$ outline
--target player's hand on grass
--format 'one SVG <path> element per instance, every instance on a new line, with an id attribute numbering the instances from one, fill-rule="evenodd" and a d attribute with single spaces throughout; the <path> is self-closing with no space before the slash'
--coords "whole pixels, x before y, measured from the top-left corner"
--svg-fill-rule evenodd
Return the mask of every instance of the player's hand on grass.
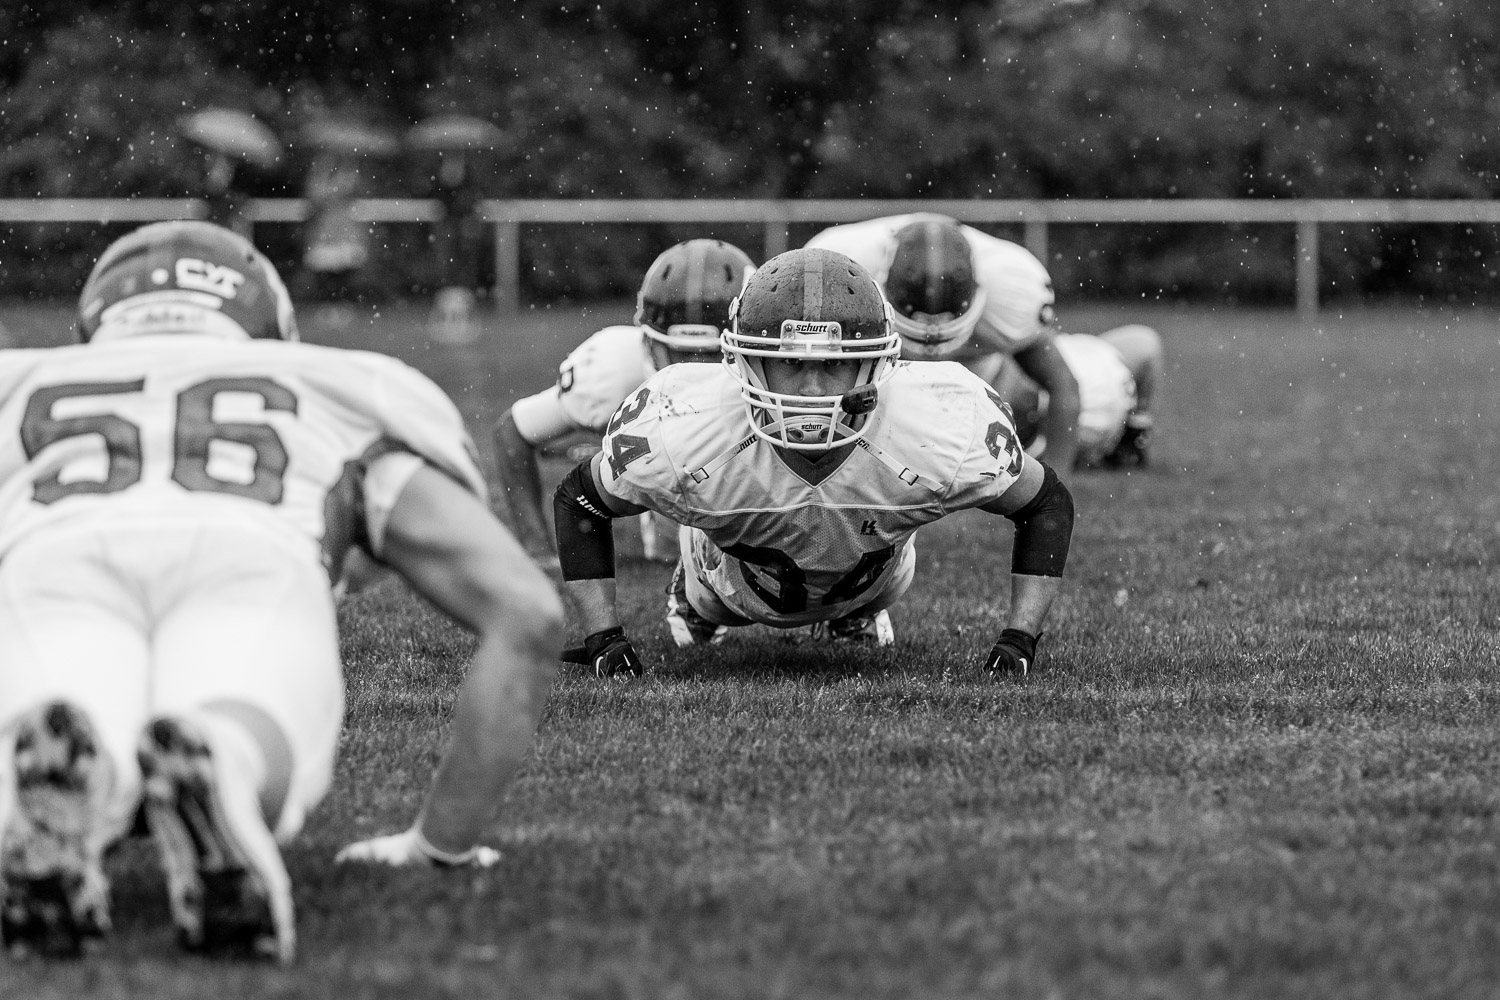
<path id="1" fill-rule="evenodd" d="M 564 649 L 561 655 L 562 661 L 591 667 L 596 676 L 604 677 L 622 673 L 634 676 L 643 673 L 643 664 L 621 627 L 617 626 L 590 634 L 585 639 L 583 645 Z"/>
<path id="2" fill-rule="evenodd" d="M 477 846 L 458 854 L 441 851 L 430 844 L 415 826 L 400 833 L 367 839 L 348 845 L 339 851 L 335 859 L 336 863 L 365 862 L 399 866 L 415 864 L 443 867 L 490 867 L 500 859 L 499 851 L 489 847 Z"/>
<path id="3" fill-rule="evenodd" d="M 1026 676 L 1035 665 L 1035 650 L 1039 637 L 1018 629 L 1006 628 L 993 646 L 985 662 L 985 669 L 992 674 Z"/>

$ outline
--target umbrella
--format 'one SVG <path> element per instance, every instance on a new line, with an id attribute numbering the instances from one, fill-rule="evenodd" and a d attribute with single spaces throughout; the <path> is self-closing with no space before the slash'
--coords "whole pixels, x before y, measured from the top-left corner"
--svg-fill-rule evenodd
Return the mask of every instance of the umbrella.
<path id="1" fill-rule="evenodd" d="M 274 167 L 280 159 L 282 151 L 281 144 L 271 129 L 247 113 L 227 108 L 208 108 L 185 116 L 179 120 L 179 129 L 185 137 L 208 148 L 246 161 L 266 169 Z"/>
<path id="2" fill-rule="evenodd" d="M 311 147 L 322 151 L 372 155 L 382 157 L 394 155 L 399 150 L 399 142 L 394 133 L 353 119 L 331 117 L 313 120 L 304 125 L 299 134 L 300 141 Z"/>
<path id="3" fill-rule="evenodd" d="M 406 134 L 406 143 L 416 149 L 444 151 L 456 151 L 492 148 L 504 139 L 505 135 L 501 129 L 486 120 L 463 114 L 445 114 L 427 118 L 412 127 Z"/>

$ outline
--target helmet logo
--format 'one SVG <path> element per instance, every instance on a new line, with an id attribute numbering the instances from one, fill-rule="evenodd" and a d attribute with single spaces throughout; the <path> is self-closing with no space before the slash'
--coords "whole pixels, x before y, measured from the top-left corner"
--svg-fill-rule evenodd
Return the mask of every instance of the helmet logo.
<path id="1" fill-rule="evenodd" d="M 816 348 L 839 347 L 842 341 L 842 327 L 838 321 L 815 321 L 796 319 L 784 319 L 781 325 L 781 350 L 796 349 L 812 350 Z"/>
<path id="2" fill-rule="evenodd" d="M 181 288 L 208 292 L 226 300 L 236 298 L 237 288 L 247 280 L 242 273 L 229 267 L 193 258 L 178 258 L 175 269 L 176 283 Z"/>

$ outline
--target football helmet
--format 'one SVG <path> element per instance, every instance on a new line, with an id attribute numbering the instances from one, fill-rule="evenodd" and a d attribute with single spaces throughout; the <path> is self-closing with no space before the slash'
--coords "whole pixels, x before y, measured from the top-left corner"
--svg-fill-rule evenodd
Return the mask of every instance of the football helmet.
<path id="1" fill-rule="evenodd" d="M 754 269 L 754 262 L 742 250 L 728 243 L 711 239 L 696 239 L 674 245 L 659 256 L 648 269 L 639 292 L 635 322 L 648 339 L 655 368 L 660 369 L 676 362 L 718 360 L 721 330 L 727 325 L 730 305 Z"/>
<path id="2" fill-rule="evenodd" d="M 858 440 L 868 430 L 868 415 L 876 408 L 879 388 L 893 373 L 902 342 L 892 326 L 892 311 L 871 275 L 856 262 L 837 252 L 805 247 L 780 254 L 757 269 L 731 307 L 729 328 L 723 332 L 724 363 L 739 384 L 753 433 L 780 448 L 805 451 L 826 451 Z M 765 359 L 858 360 L 859 366 L 853 388 L 839 395 L 797 396 L 770 391 L 765 376 Z"/>
<path id="3" fill-rule="evenodd" d="M 255 339 L 299 339 L 290 295 L 273 265 L 249 240 L 221 226 L 206 222 L 181 220 L 148 224 L 118 239 L 105 250 L 90 273 L 79 299 L 78 330 L 82 342 L 104 337 L 186 333 L 236 334 Z"/>
<path id="4" fill-rule="evenodd" d="M 986 304 L 986 291 L 978 286 L 975 276 L 972 249 L 959 223 L 943 216 L 926 216 L 907 224 L 896 232 L 894 254 L 886 277 L 885 292 L 894 309 L 894 324 L 899 334 L 912 347 L 908 354 L 928 359 L 945 357 L 957 351 L 975 329 Z"/>

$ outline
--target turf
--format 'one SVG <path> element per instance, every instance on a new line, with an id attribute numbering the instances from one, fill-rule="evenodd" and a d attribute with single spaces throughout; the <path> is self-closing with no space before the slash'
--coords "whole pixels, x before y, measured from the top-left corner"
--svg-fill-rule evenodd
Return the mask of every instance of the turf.
<path id="1" fill-rule="evenodd" d="M 622 542 L 622 607 L 652 674 L 634 682 L 560 672 L 532 759 L 507 798 L 491 838 L 505 856 L 488 872 L 391 871 L 330 865 L 342 843 L 408 824 L 427 784 L 470 642 L 390 581 L 344 604 L 350 706 L 335 788 L 287 855 L 296 888 L 302 956 L 291 970 L 204 962 L 175 952 L 150 854 L 128 843 L 113 861 L 119 926 L 101 954 L 74 965 L 12 964 L 0 970 L 5 997 L 533 997 L 1486 997 L 1500 993 L 1500 747 L 1495 604 L 1487 592 L 1500 522 L 1500 423 L 1492 413 L 1499 322 L 1493 313 L 1364 308 L 1303 328 L 1282 311 L 1071 309 L 1069 328 L 1091 332 L 1128 319 L 1158 326 L 1170 365 L 1149 472 L 1073 474 L 1079 517 L 1066 588 L 1042 645 L 1041 671 L 1023 681 L 992 681 L 976 665 L 1004 621 L 1010 529 L 1004 520 L 971 512 L 922 530 L 917 584 L 893 613 L 898 645 L 876 652 L 830 651 L 766 629 L 746 629 L 712 650 L 676 651 L 660 617 L 667 572 Z M 480 439 L 509 401 L 543 386 L 567 346 L 601 324 L 629 318 L 625 303 L 488 318 L 481 342 L 467 347 L 424 344 L 419 311 L 397 308 L 338 330 L 305 321 L 309 339 L 388 350 L 431 372 L 459 401 Z M 23 340 L 52 343 L 66 335 L 62 313 L 14 306 L 0 317 Z"/>

